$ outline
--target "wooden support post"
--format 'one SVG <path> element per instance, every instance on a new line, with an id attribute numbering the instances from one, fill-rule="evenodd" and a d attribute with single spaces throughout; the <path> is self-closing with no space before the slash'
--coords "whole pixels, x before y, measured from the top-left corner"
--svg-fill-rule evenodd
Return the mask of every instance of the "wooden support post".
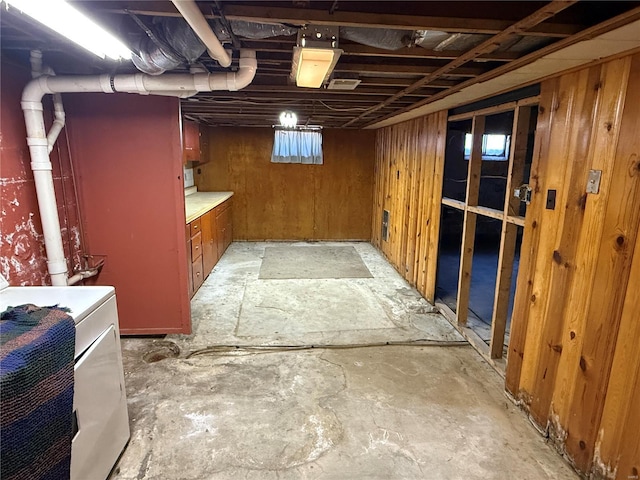
<path id="1" fill-rule="evenodd" d="M 519 107 L 515 110 L 513 126 L 507 178 L 506 193 L 504 207 L 496 284 L 494 295 L 494 305 L 491 326 L 491 337 L 490 346 L 491 358 L 501 358 L 503 354 L 503 347 L 508 315 L 508 310 L 517 232 L 517 226 L 507 221 L 509 215 L 518 215 L 520 200 L 511 195 L 513 188 L 521 184 L 523 180 L 527 143 L 531 113 L 531 107 Z"/>
<path id="2" fill-rule="evenodd" d="M 468 310 L 475 236 L 477 214 L 466 209 L 464 217 L 458 288 L 456 312 L 458 324 L 466 325 Z M 485 116 L 474 116 L 472 127 L 472 148 L 468 167 L 466 201 L 466 206 L 477 206 L 479 193 L 482 161 L 482 149 L 485 120 Z"/>
<path id="3" fill-rule="evenodd" d="M 431 142 L 430 147 L 433 152 L 433 165 L 434 165 L 431 197 L 429 201 L 429 205 L 430 215 L 427 221 L 430 231 L 427 247 L 426 283 L 424 291 L 424 296 L 431 302 L 435 302 L 436 280 L 441 214 L 441 202 L 443 186 L 445 153 L 446 143 L 446 133 L 447 123 L 445 111 L 442 111 L 435 116 L 432 116 L 432 130 L 437 131 L 437 136 L 435 142 Z"/>

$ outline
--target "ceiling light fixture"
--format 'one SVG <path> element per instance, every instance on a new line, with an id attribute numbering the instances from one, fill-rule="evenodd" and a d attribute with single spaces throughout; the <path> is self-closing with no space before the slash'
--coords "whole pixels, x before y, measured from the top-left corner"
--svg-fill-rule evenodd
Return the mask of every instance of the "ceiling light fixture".
<path id="1" fill-rule="evenodd" d="M 283 111 L 279 116 L 281 126 L 285 128 L 295 128 L 297 124 L 297 117 L 295 113 L 291 111 Z"/>
<path id="2" fill-rule="evenodd" d="M 292 70 L 291 75 L 298 87 L 319 88 L 327 81 L 340 56 L 343 51 L 337 47 L 338 43 L 338 31 L 336 27 L 315 26 L 309 25 L 300 29 L 298 36 L 298 46 L 294 47 L 293 54 Z"/>
<path id="3" fill-rule="evenodd" d="M 69 39 L 103 59 L 107 57 L 115 60 L 124 59 L 130 59 L 132 54 L 129 48 L 121 41 L 74 7 L 64 0 L 3 0 L 8 4 Z"/>

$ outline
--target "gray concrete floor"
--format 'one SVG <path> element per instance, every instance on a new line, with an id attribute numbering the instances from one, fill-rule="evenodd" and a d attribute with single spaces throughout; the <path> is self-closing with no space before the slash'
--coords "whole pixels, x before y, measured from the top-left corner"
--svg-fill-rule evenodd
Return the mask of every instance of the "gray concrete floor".
<path id="1" fill-rule="evenodd" d="M 364 243 L 276 244 L 280 246 L 353 245 L 374 277 L 368 278 L 262 280 L 257 278 L 266 243 L 233 243 L 192 301 L 194 332 L 189 336 L 175 335 L 162 338 L 123 338 L 123 350 L 132 438 L 112 475 L 112 479 L 473 479 L 574 479 L 578 478 L 504 395 L 503 381 L 439 314 L 409 286 L 371 245 Z M 295 350 L 253 348 L 268 345 L 330 345 L 334 348 Z M 394 341 L 402 345 L 364 346 Z M 355 344 L 360 348 L 343 348 Z"/>

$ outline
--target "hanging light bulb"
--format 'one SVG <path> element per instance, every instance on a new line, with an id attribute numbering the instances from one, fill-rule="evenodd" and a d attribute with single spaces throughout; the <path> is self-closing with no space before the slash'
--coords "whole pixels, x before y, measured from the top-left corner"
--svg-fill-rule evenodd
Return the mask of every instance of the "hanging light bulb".
<path id="1" fill-rule="evenodd" d="M 288 128 L 294 128 L 297 124 L 297 117 L 295 113 L 291 111 L 283 111 L 279 116 L 281 126 Z"/>

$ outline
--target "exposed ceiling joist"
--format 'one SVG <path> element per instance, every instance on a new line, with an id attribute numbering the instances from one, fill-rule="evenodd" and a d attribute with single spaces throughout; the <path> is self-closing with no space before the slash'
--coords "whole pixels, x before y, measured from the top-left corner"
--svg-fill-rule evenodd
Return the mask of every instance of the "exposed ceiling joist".
<path id="1" fill-rule="evenodd" d="M 524 30 L 528 30 L 543 22 L 576 3 L 579 0 L 554 0 L 523 19 L 517 22 L 473 48 L 469 50 L 462 55 L 418 81 L 389 98 L 377 106 L 344 124 L 343 126 L 346 127 L 371 114 L 383 107 L 427 84 L 431 81 L 439 77 L 450 73 L 471 60 L 483 54 L 489 53 L 497 49 L 512 36 L 519 34 Z"/>
<path id="2" fill-rule="evenodd" d="M 640 19 L 640 6 L 617 16 L 604 21 L 571 37 L 552 44 L 514 61 L 490 71 L 473 79 L 462 82 L 447 90 L 431 97 L 402 108 L 391 114 L 375 120 L 365 125 L 367 127 L 382 123 L 390 119 L 442 99 L 472 85 L 488 81 L 530 64 L 545 56 L 580 42 L 591 39 Z"/>
<path id="3" fill-rule="evenodd" d="M 340 47 L 343 51 L 342 56 L 389 58 L 424 59 L 454 59 L 464 52 L 445 50 L 439 51 L 417 47 L 409 47 L 396 50 L 384 50 L 379 48 L 356 44 L 341 44 Z M 266 43 L 262 40 L 258 41 L 244 41 L 243 44 L 246 48 L 254 49 L 258 52 L 273 53 L 283 53 L 290 54 L 295 42 L 285 43 Z M 479 56 L 477 61 L 491 61 L 506 62 L 514 60 L 520 57 L 521 53 L 508 51 L 506 52 L 497 52 Z"/>
<path id="4" fill-rule="evenodd" d="M 384 50 L 374 47 L 353 44 L 355 45 L 340 45 L 344 51 L 341 55 L 350 56 L 388 57 L 389 58 L 398 57 L 410 59 L 454 59 L 465 52 L 457 51 L 449 51 L 445 50 L 439 51 L 417 47 L 411 47 L 395 50 Z M 506 62 L 516 59 L 521 55 L 516 52 L 495 52 L 495 53 L 478 56 L 478 60 L 485 61 L 495 61 Z"/>
<path id="5" fill-rule="evenodd" d="M 640 1 L 543 2 L 493 1 L 429 1 L 393 2 L 385 1 L 333 2 L 329 0 L 315 0 L 300 6 L 290 1 L 230 0 L 198 0 L 198 4 L 216 33 L 226 45 L 235 48 L 231 71 L 238 68 L 238 47 L 257 50 L 258 68 L 253 84 L 240 91 L 202 92 L 182 102 L 184 112 L 210 125 L 271 125 L 284 107 L 327 127 L 372 128 L 393 123 L 432 108 L 448 108 L 460 97 L 463 103 L 482 95 L 486 85 L 498 76 L 515 74 L 547 54 L 633 21 L 639 14 Z M 133 73 L 134 65 L 126 62 L 115 65 L 92 56 L 65 39 L 12 9 L 2 11 L 0 35 L 3 55 L 29 68 L 28 51 L 35 48 L 44 50 L 46 62 L 60 74 Z M 343 28 L 339 46 L 343 51 L 329 79 L 343 85 L 351 80 L 358 82 L 353 90 L 305 89 L 296 87 L 291 80 L 293 49 L 297 42 L 296 27 L 306 23 L 359 28 L 348 33 Z M 162 21 L 180 16 L 169 0 L 73 0 L 84 10 L 122 35 L 137 54 L 146 35 L 126 12 L 149 16 L 140 18 L 170 40 L 175 23 Z M 195 63 L 214 73 L 227 72 L 205 53 Z M 171 69 L 176 73 L 190 71 L 185 62 Z M 426 30 L 431 32 L 413 36 L 411 30 Z M 267 24 L 274 23 L 285 27 L 272 29 Z M 251 25 L 239 24 L 238 20 L 249 21 Z M 508 84 L 513 88 L 523 84 Z"/>
<path id="6" fill-rule="evenodd" d="M 330 12 L 323 10 L 247 5 L 225 5 L 224 14 L 227 20 L 238 20 L 261 23 L 281 23 L 297 25 L 314 24 L 318 25 L 410 30 L 437 30 L 455 33 L 471 33 L 496 34 L 512 25 L 514 21 L 471 17 L 459 17 L 429 16 L 343 11 Z M 563 38 L 575 34 L 584 27 L 577 25 L 553 23 L 533 26 L 521 34 L 526 35 Z M 136 14 L 160 16 L 180 16 L 173 6 L 160 4 L 152 10 L 147 2 L 130 2 L 129 11 Z M 211 19 L 218 18 L 209 11 L 203 11 L 206 17 Z M 111 12 L 124 13 L 120 9 L 107 9 Z"/>
<path id="7" fill-rule="evenodd" d="M 438 66 L 416 65 L 373 64 L 362 64 L 338 63 L 333 72 L 348 72 L 376 74 L 430 74 L 439 70 Z M 447 73 L 446 75 L 458 77 L 474 77 L 487 71 L 479 67 L 464 67 L 458 68 Z"/>

